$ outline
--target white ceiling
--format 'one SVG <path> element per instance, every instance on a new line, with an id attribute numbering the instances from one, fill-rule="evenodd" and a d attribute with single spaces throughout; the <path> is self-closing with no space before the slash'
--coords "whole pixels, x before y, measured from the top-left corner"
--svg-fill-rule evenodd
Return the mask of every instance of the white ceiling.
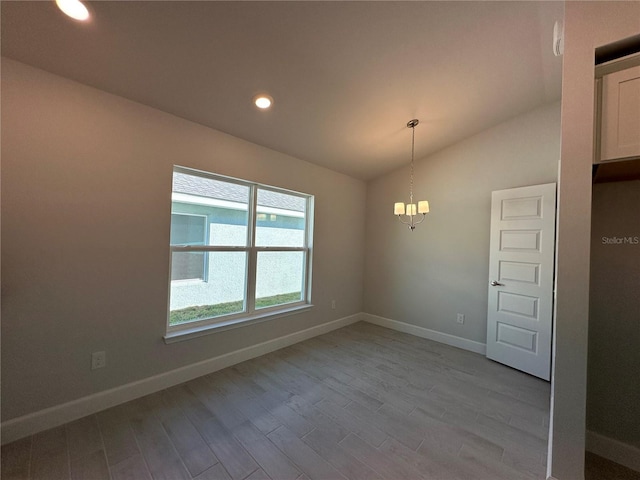
<path id="1" fill-rule="evenodd" d="M 563 17 L 563 2 L 454 2 L 364 2 L 275 2 L 137 1 L 89 3 L 93 18 L 89 24 L 75 23 L 60 13 L 53 2 L 2 2 L 2 54 L 20 61 L 179 116 L 247 140 L 362 179 L 370 179 L 409 163 L 411 131 L 405 125 L 412 117 L 421 119 L 416 131 L 416 158 L 422 157 L 519 114 L 560 98 L 562 58 L 552 56 L 552 24 Z M 276 100 L 271 111 L 259 111 L 250 103 L 253 95 L 266 90 Z"/>

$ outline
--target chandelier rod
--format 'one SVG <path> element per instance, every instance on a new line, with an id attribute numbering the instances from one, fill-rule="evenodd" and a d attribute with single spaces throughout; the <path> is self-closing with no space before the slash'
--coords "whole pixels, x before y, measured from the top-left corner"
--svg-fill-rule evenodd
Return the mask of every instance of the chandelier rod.
<path id="1" fill-rule="evenodd" d="M 411 158 L 411 162 L 410 185 L 410 203 L 413 204 L 413 196 L 412 189 L 413 191 L 414 171 L 414 167 L 415 135 L 415 126 L 420 122 L 416 119 L 415 119 L 408 122 L 407 126 L 412 129 L 412 139 Z"/>

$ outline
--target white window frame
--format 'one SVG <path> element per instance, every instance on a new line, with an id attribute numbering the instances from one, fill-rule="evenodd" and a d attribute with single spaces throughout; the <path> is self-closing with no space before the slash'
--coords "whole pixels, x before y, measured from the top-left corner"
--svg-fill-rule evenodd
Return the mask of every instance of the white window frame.
<path id="1" fill-rule="evenodd" d="M 167 332 L 164 338 L 166 343 L 170 343 L 188 338 L 199 336 L 225 329 L 234 328 L 301 312 L 311 308 L 311 277 L 313 246 L 313 223 L 314 199 L 312 195 L 211 173 L 178 166 L 174 166 L 173 172 L 181 173 L 249 187 L 249 200 L 247 222 L 247 241 L 245 246 L 209 246 L 170 245 L 168 306 L 167 311 Z M 173 252 L 245 252 L 247 256 L 245 279 L 245 298 L 244 311 L 175 325 L 169 325 L 171 286 L 171 269 Z M 255 245 L 257 218 L 257 193 L 258 189 L 271 191 L 299 197 L 305 199 L 305 225 L 303 247 L 259 247 Z M 255 300 L 258 252 L 303 252 L 304 258 L 300 301 L 256 309 Z"/>

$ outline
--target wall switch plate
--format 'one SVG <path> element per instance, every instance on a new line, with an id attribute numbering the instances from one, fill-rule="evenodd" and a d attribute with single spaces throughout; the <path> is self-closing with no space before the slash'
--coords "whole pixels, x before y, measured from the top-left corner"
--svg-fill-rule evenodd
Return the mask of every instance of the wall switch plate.
<path id="1" fill-rule="evenodd" d="M 331 307 L 332 309 L 336 309 L 336 302 L 337 301 L 333 300 L 331 302 Z"/>
<path id="2" fill-rule="evenodd" d="M 465 317 L 464 314 L 457 314 L 457 323 L 462 324 L 464 324 Z"/>
<path id="3" fill-rule="evenodd" d="M 106 367 L 106 352 L 102 351 L 98 352 L 93 352 L 91 356 L 91 369 L 93 370 L 102 368 Z"/>

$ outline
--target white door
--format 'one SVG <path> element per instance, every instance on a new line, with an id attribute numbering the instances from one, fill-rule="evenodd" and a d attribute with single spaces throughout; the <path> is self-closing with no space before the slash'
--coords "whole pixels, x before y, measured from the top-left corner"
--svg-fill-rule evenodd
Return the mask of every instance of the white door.
<path id="1" fill-rule="evenodd" d="M 556 199 L 556 183 L 492 191 L 489 283 L 488 294 L 487 357 L 491 359 L 546 380 L 550 379 L 554 268 Z"/>

